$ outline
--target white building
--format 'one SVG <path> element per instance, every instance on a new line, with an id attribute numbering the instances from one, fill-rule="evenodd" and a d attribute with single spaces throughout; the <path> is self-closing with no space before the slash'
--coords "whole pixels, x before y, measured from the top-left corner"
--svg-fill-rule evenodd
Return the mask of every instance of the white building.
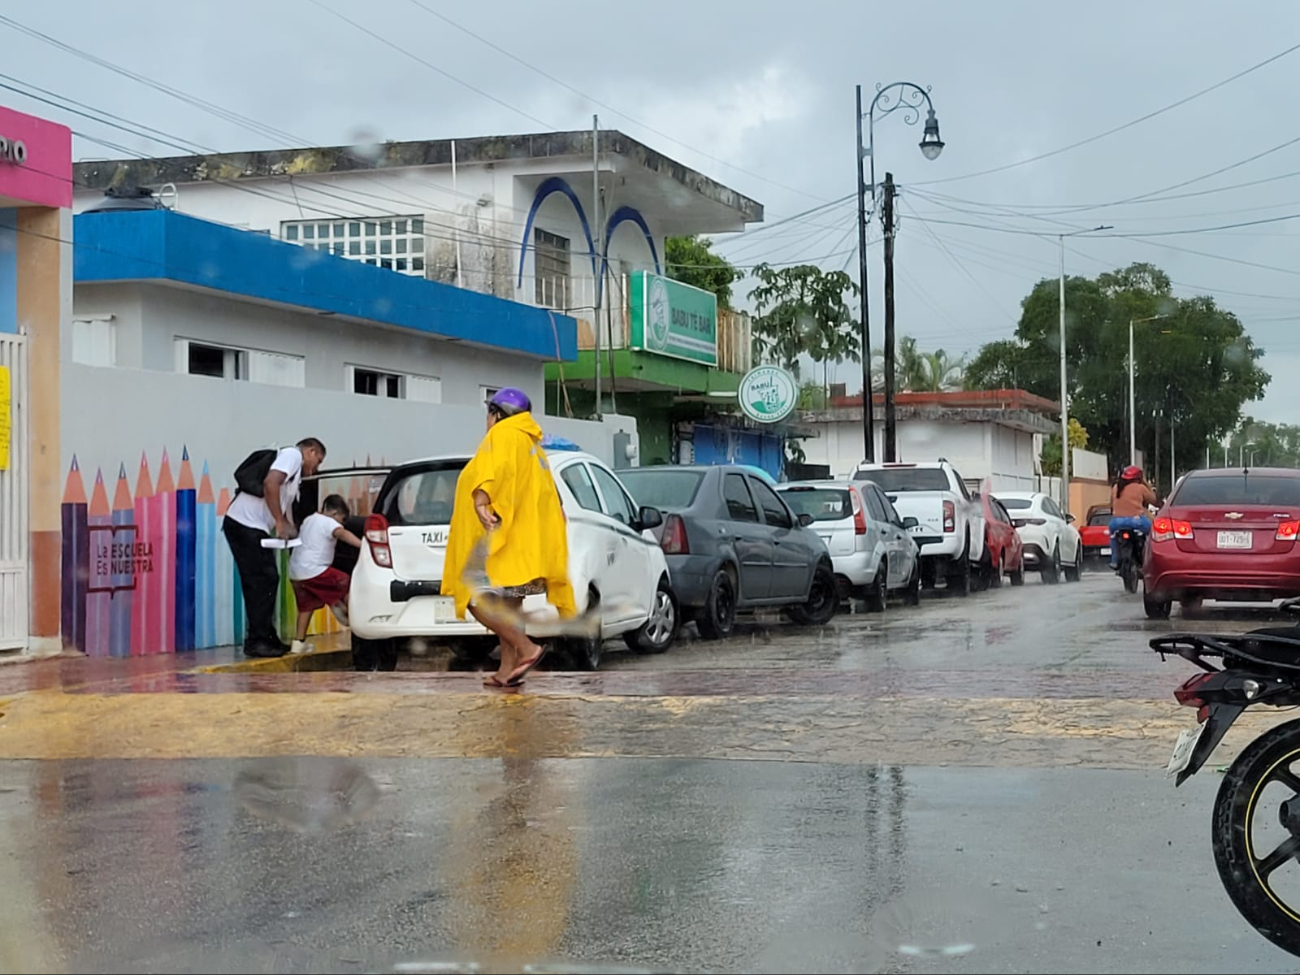
<path id="1" fill-rule="evenodd" d="M 898 462 L 924 462 L 943 458 L 952 463 L 972 489 L 989 480 L 992 490 L 1038 490 L 1036 435 L 1054 433 L 1058 405 L 1021 390 L 927 393 L 900 393 L 896 395 Z M 861 395 L 833 397 L 830 410 L 801 413 L 799 425 L 817 434 L 801 442 L 808 464 L 829 465 L 832 477 L 845 477 L 864 459 Z M 883 396 L 873 399 L 876 458 L 883 458 Z"/>

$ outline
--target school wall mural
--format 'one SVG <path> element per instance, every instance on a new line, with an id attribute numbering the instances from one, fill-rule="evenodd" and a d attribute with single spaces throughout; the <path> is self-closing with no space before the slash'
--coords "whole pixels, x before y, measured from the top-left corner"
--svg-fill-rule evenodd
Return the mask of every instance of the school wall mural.
<path id="1" fill-rule="evenodd" d="M 83 475 L 76 456 L 72 458 L 62 498 L 62 629 L 64 645 L 95 657 L 122 657 L 193 650 L 243 643 L 246 622 L 237 571 L 220 526 L 232 497 L 232 487 L 215 489 L 207 461 L 202 462 L 197 483 L 188 447 L 182 447 L 179 468 L 174 476 L 169 452 L 163 448 L 154 478 L 147 454 L 142 454 L 132 484 L 125 462 L 107 477 L 97 468 L 87 496 L 88 471 Z M 363 479 L 346 475 L 321 481 L 320 496 L 338 492 L 347 498 L 353 514 L 368 515 L 373 494 Z M 298 610 L 287 577 L 288 553 L 281 553 L 281 579 L 277 619 L 282 639 L 291 640 Z M 342 629 L 328 610 L 314 613 L 308 634 L 336 633 Z"/>

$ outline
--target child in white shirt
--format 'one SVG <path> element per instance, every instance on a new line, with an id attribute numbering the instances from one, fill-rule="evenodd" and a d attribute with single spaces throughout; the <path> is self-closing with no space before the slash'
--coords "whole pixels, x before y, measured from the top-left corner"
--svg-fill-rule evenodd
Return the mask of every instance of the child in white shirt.
<path id="1" fill-rule="evenodd" d="M 321 512 L 311 515 L 303 521 L 298 533 L 301 544 L 292 550 L 289 565 L 289 577 L 293 586 L 298 609 L 296 637 L 291 647 L 292 653 L 301 653 L 311 649 L 305 640 L 310 618 L 319 608 L 328 607 L 343 626 L 348 625 L 346 601 L 350 585 L 350 577 L 333 566 L 336 544 L 339 539 L 359 549 L 361 545 L 360 539 L 341 525 L 349 514 L 347 502 L 341 495 L 333 494 L 325 498 Z"/>

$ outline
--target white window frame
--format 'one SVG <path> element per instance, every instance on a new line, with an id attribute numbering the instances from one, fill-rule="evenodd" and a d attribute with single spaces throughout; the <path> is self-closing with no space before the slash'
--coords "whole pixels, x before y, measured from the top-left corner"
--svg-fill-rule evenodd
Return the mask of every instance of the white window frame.
<path id="1" fill-rule="evenodd" d="M 117 352 L 115 316 L 111 314 L 73 316 L 69 358 L 73 363 L 94 367 L 115 367 L 117 363 Z M 106 349 L 106 361 L 91 361 L 100 358 L 93 353 L 89 356 L 79 355 L 79 346 L 81 351 L 95 348 L 97 338 L 102 341 Z M 85 336 L 79 344 L 78 335 Z"/>
<path id="2" fill-rule="evenodd" d="M 222 350 L 225 354 L 222 380 L 227 381 L 256 381 L 262 385 L 272 385 L 287 388 L 305 388 L 305 357 L 298 354 L 233 346 L 229 344 L 175 335 L 174 342 L 176 372 L 185 375 L 198 375 L 189 372 L 189 356 L 191 344 Z M 289 367 L 290 376 L 287 382 L 256 380 L 251 378 L 258 365 L 257 357 L 265 357 L 267 364 L 277 363 Z"/>
<path id="3" fill-rule="evenodd" d="M 570 238 L 539 227 L 533 227 L 534 305 L 560 310 L 568 309 L 572 287 L 572 247 Z M 555 267 L 544 266 L 554 262 Z"/>
<path id="4" fill-rule="evenodd" d="M 345 391 L 357 395 L 369 395 L 356 393 L 355 386 L 357 369 L 387 377 L 395 377 L 399 380 L 397 397 L 390 397 L 385 393 L 375 395 L 375 399 L 398 399 L 429 404 L 442 404 L 441 377 L 408 373 L 404 373 L 388 368 L 360 364 L 348 363 L 345 367 Z M 422 390 L 428 395 L 411 395 L 418 390 Z"/>
<path id="5" fill-rule="evenodd" d="M 425 277 L 428 271 L 429 262 L 425 240 L 428 234 L 423 213 L 361 217 L 297 220 L 283 221 L 280 227 L 279 240 L 343 258 L 385 268 L 408 276 Z"/>

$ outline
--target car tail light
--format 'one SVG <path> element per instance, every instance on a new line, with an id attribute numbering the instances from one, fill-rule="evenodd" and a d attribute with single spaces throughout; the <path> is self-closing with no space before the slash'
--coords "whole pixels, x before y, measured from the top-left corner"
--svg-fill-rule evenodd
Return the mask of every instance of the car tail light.
<path id="1" fill-rule="evenodd" d="M 393 565 L 388 535 L 388 522 L 382 514 L 371 514 L 365 522 L 365 536 L 370 548 L 372 557 L 376 565 L 390 569 Z"/>
<path id="2" fill-rule="evenodd" d="M 947 533 L 955 532 L 955 504 L 951 501 L 943 501 L 943 530 Z"/>
<path id="3" fill-rule="evenodd" d="M 1279 541 L 1295 541 L 1300 534 L 1300 521 L 1286 521 L 1278 524 L 1275 536 L 1275 539 Z"/>
<path id="4" fill-rule="evenodd" d="M 855 535 L 865 535 L 867 526 L 862 504 L 855 490 L 850 489 L 849 494 L 852 502 L 854 526 Z"/>
<path id="5" fill-rule="evenodd" d="M 684 521 L 680 515 L 670 514 L 665 521 L 661 541 L 662 550 L 667 554 L 678 555 L 689 554 L 689 545 Z"/>
<path id="6" fill-rule="evenodd" d="M 1163 517 L 1154 519 L 1152 531 L 1152 540 L 1158 542 L 1168 541 L 1175 538 L 1184 539 L 1191 539 L 1193 534 L 1190 522 Z"/>

